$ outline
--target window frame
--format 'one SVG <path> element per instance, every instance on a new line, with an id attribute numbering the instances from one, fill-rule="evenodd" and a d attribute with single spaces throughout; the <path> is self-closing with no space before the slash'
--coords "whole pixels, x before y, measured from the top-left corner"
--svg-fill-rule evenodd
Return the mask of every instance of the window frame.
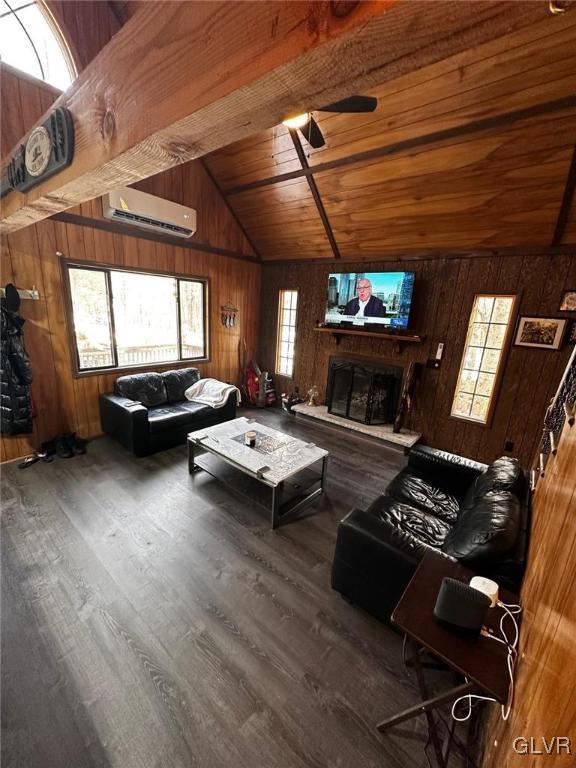
<path id="1" fill-rule="evenodd" d="M 452 389 L 449 418 L 457 421 L 475 425 L 481 428 L 491 428 L 500 392 L 503 376 L 504 365 L 509 355 L 514 329 L 516 325 L 517 309 L 520 295 L 512 293 L 493 293 L 483 292 L 473 294 L 472 301 L 469 309 L 466 327 L 466 334 L 462 348 L 460 362 Z M 453 414 L 454 402 L 456 398 L 458 386 L 466 355 L 468 337 L 470 329 L 472 311 L 478 298 L 511 298 L 512 302 L 509 318 L 498 364 L 495 374 L 494 384 L 485 421 L 481 421 L 467 416 Z"/>
<path id="2" fill-rule="evenodd" d="M 278 291 L 277 314 L 277 327 L 275 355 L 275 374 L 287 378 L 293 379 L 296 356 L 296 332 L 298 320 L 299 306 L 299 289 L 293 288 L 280 288 Z M 296 303 L 294 327 L 294 352 L 292 362 L 292 370 L 290 374 L 280 372 L 280 358 L 281 330 L 283 326 L 282 319 L 282 313 L 284 308 L 282 295 L 289 292 L 296 294 Z"/>
<path id="3" fill-rule="evenodd" d="M 35 6 L 43 18 L 55 41 L 62 57 L 70 78 L 70 87 L 78 76 L 79 68 L 77 62 L 79 57 L 73 53 L 72 48 L 60 24 L 52 11 L 48 6 L 45 0 L 20 0 L 2 16 L 14 16 L 18 21 L 27 37 L 33 52 L 37 60 L 40 71 L 40 77 L 14 65 L 4 63 L 20 74 L 53 88 L 59 93 L 63 92 L 61 88 L 52 84 L 45 75 L 38 51 L 37 38 L 33 38 L 20 17 L 18 12 L 30 6 Z"/>
<path id="4" fill-rule="evenodd" d="M 74 378 L 80 378 L 119 372 L 124 373 L 189 366 L 198 363 L 207 363 L 211 361 L 211 348 L 210 309 L 210 278 L 206 277 L 155 269 L 139 268 L 135 269 L 110 263 L 79 260 L 62 257 L 60 262 L 64 291 L 66 324 Z M 113 295 L 111 289 L 111 275 L 112 271 L 172 278 L 178 281 L 200 282 L 203 287 L 204 315 L 204 356 L 200 358 L 181 358 L 176 360 L 119 366 L 113 305 Z M 70 268 L 93 270 L 104 272 L 106 281 L 112 350 L 115 365 L 90 368 L 81 368 L 76 338 L 71 286 L 69 272 Z M 181 315 L 179 282 L 177 282 L 176 298 L 177 310 L 177 342 L 181 350 Z"/>
<path id="5" fill-rule="evenodd" d="M 65 31 L 45 0 L 35 0 L 35 4 L 43 15 L 46 22 L 50 28 L 59 46 L 71 77 L 71 86 L 78 75 L 80 70 L 79 63 L 79 58 L 71 43 L 66 36 Z"/>

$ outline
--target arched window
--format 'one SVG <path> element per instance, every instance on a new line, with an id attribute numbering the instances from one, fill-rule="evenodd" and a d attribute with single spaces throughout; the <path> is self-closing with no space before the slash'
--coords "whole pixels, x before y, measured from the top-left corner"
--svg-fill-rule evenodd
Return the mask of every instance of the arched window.
<path id="1" fill-rule="evenodd" d="M 64 40 L 49 12 L 42 3 L 31 0 L 0 0 L 0 56 L 3 62 L 46 82 L 62 90 L 66 90 L 77 74 L 72 58 Z"/>

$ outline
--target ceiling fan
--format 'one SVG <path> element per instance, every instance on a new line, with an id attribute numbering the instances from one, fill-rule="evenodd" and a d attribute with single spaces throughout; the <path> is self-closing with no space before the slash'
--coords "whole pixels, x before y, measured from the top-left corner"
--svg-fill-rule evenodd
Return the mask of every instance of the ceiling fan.
<path id="1" fill-rule="evenodd" d="M 325 145 L 325 140 L 317 123 L 312 116 L 312 112 L 307 112 L 295 116 L 289 117 L 282 121 L 282 124 L 293 130 L 299 130 L 302 135 L 312 148 L 317 149 Z M 377 97 L 368 96 L 354 95 L 316 110 L 322 112 L 345 113 L 364 113 L 373 112 L 377 106 Z"/>

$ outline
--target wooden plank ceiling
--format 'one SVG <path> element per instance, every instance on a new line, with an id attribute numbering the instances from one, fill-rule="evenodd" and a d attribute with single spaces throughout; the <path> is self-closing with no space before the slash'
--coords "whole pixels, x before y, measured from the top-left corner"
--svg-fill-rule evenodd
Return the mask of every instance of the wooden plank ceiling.
<path id="1" fill-rule="evenodd" d="M 553 242 L 576 141 L 576 6 L 564 13 L 398 78 L 371 91 L 379 100 L 377 111 L 364 115 L 314 113 L 326 140 L 326 146 L 315 151 L 302 142 L 311 171 L 304 171 L 288 130 L 281 125 L 235 143 L 204 158 L 206 164 L 262 256 L 267 259 L 335 258 L 374 258 L 382 254 L 429 250 L 468 250 L 516 246 L 549 247 Z M 308 183 L 312 174 L 337 245 L 335 254 Z M 576 243 L 576 213 L 574 201 L 568 211 L 559 243 Z"/>

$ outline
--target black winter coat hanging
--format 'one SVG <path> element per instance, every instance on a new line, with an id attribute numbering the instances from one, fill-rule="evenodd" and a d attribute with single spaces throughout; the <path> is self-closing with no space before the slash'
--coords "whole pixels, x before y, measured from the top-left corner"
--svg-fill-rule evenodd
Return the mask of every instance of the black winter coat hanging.
<path id="1" fill-rule="evenodd" d="M 32 377 L 29 359 L 24 347 L 22 336 L 22 330 L 25 320 L 14 311 L 9 310 L 6 306 L 1 306 L 1 353 L 0 357 L 1 407 L 1 434 L 12 435 L 33 432 L 32 419 L 32 405 L 30 391 L 30 385 Z"/>

